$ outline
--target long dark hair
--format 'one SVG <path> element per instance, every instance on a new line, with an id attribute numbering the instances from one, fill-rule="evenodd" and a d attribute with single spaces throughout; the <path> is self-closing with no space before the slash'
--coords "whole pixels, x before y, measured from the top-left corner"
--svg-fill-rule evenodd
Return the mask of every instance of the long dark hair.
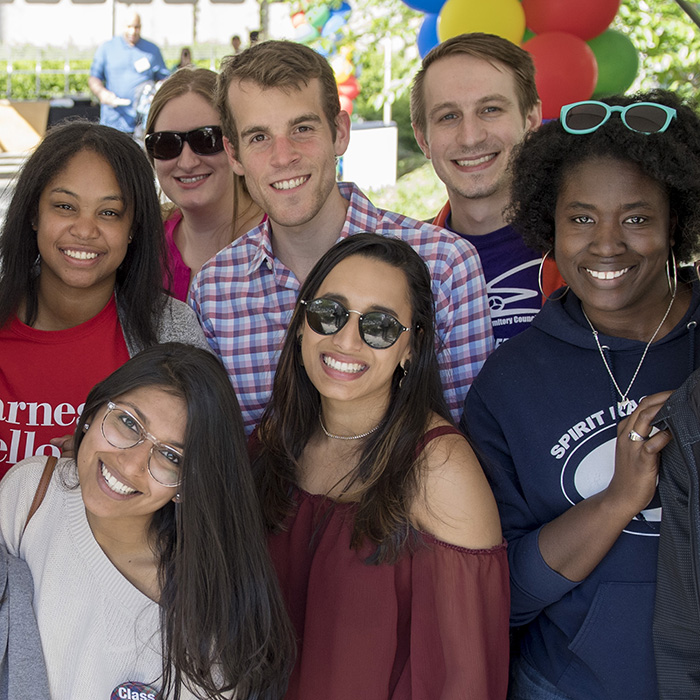
<path id="1" fill-rule="evenodd" d="M 77 119 L 52 128 L 22 168 L 6 216 L 0 239 L 0 329 L 15 314 L 22 303 L 26 303 L 27 314 L 23 321 L 30 325 L 36 320 L 38 283 L 34 265 L 38 255 L 37 234 L 32 225 L 37 219 L 40 196 L 50 181 L 67 166 L 72 157 L 84 151 L 91 151 L 102 157 L 111 167 L 127 206 L 133 214 L 130 243 L 124 260 L 117 270 L 115 287 L 125 336 L 133 344 L 147 346 L 157 342 L 157 325 L 165 303 L 162 287 L 165 249 L 159 204 L 151 168 L 142 150 L 129 136 L 112 128 Z"/>
<path id="2" fill-rule="evenodd" d="M 409 511 L 419 485 L 420 467 L 419 445 L 432 413 L 451 421 L 444 401 L 434 343 L 434 306 L 429 273 L 423 261 L 410 245 L 400 240 L 371 233 L 358 233 L 339 242 L 318 261 L 301 288 L 275 375 L 271 400 L 262 417 L 258 432 L 262 447 L 252 463 L 266 524 L 270 529 L 278 529 L 293 506 L 291 485 L 296 483 L 296 466 L 303 449 L 318 426 L 317 418 L 320 407 L 320 395 L 309 379 L 301 362 L 301 351 L 297 338 L 304 327 L 304 308 L 299 301 L 313 299 L 327 275 L 341 261 L 352 256 L 359 256 L 381 261 L 402 271 L 407 281 L 412 312 L 410 340 L 411 360 L 406 363 L 407 375 L 398 365 L 392 379 L 390 402 L 379 429 L 366 439 L 361 452 L 359 463 L 351 478 L 353 486 L 359 487 L 360 498 L 355 517 L 352 546 L 358 549 L 366 539 L 378 546 L 369 562 L 376 563 L 396 561 L 411 533 Z"/>
<path id="3" fill-rule="evenodd" d="M 294 643 L 286 611 L 267 552 L 264 530 L 249 463 L 241 414 L 233 388 L 220 362 L 208 352 L 180 343 L 167 343 L 142 351 L 90 391 L 76 429 L 76 453 L 80 448 L 86 425 L 106 403 L 133 389 L 152 385 L 182 398 L 187 405 L 187 421 L 178 505 L 168 501 L 152 518 L 151 529 L 159 562 L 160 601 L 163 656 L 163 697 L 179 698 L 181 682 L 200 698 L 219 698 L 232 689 L 241 700 L 277 700 L 283 696 L 294 659 Z"/>

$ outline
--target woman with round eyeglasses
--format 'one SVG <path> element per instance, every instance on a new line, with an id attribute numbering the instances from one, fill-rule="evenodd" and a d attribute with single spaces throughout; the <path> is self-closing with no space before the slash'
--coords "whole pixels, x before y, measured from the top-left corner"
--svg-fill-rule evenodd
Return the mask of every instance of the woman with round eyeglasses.
<path id="1" fill-rule="evenodd" d="M 508 633 L 508 582 L 506 560 L 495 504 L 482 470 L 464 437 L 451 424 L 442 393 L 434 347 L 434 313 L 429 274 L 421 258 L 404 241 L 362 232 L 339 242 L 320 259 L 302 286 L 281 354 L 270 403 L 250 441 L 254 472 L 269 536 L 268 543 L 299 643 L 299 655 L 285 699 L 356 700 L 360 698 L 504 698 L 507 681 Z"/>
<path id="2" fill-rule="evenodd" d="M 529 246 L 552 255 L 567 286 L 551 296 L 529 330 L 509 341 L 489 358 L 466 398 L 463 424 L 490 476 L 508 545 L 511 580 L 511 623 L 516 629 L 510 695 L 512 700 L 616 698 L 658 699 L 652 640 L 652 624 L 661 511 L 656 490 L 659 454 L 671 437 L 652 428 L 655 415 L 668 396 L 700 365 L 700 284 L 680 264 L 695 258 L 700 241 L 700 118 L 673 94 L 662 91 L 564 106 L 560 117 L 530 135 L 514 154 L 510 218 Z"/>
<path id="3" fill-rule="evenodd" d="M 202 68 L 186 67 L 177 71 L 162 83 L 152 102 L 147 120 L 145 146 L 163 192 L 172 204 L 164 208 L 165 231 L 169 257 L 166 286 L 177 299 L 185 300 L 192 279 L 206 261 L 231 242 L 260 223 L 264 216 L 263 212 L 251 199 L 243 180 L 233 173 L 224 149 L 219 116 L 215 105 L 216 73 Z"/>
<path id="4" fill-rule="evenodd" d="M 250 470 L 240 410 L 225 370 L 209 352 L 173 342 L 142 351 L 90 391 L 76 430 L 76 459 L 59 459 L 37 509 L 33 504 L 48 459 L 36 456 L 17 464 L 0 484 L 0 542 L 27 563 L 34 579 L 34 603 L 52 698 L 255 698 L 277 700 L 284 694 L 294 657 L 294 644 L 290 625 L 265 546 L 264 531 Z"/>

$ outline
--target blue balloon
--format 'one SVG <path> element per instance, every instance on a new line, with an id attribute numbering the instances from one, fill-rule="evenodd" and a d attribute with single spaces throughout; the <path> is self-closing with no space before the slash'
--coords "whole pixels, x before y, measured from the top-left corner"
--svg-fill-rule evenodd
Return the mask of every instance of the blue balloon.
<path id="1" fill-rule="evenodd" d="M 446 1 L 447 0 L 403 0 L 405 4 L 415 10 L 429 14 L 439 14 L 439 13 Z"/>
<path id="2" fill-rule="evenodd" d="M 438 14 L 426 14 L 417 36 L 417 46 L 422 59 L 429 51 L 440 43 L 437 31 Z"/>
<path id="3" fill-rule="evenodd" d="M 332 14 L 325 24 L 322 30 L 322 36 L 329 38 L 334 36 L 346 23 L 346 18 L 339 14 Z"/>
<path id="4" fill-rule="evenodd" d="M 339 8 L 331 9 L 331 16 L 336 15 L 340 15 L 344 16 L 347 21 L 352 9 L 350 5 L 346 2 L 342 2 Z"/>

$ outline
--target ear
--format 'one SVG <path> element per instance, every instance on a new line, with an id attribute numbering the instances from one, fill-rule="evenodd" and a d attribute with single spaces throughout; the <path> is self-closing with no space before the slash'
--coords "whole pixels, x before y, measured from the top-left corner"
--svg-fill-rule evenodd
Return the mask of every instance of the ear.
<path id="1" fill-rule="evenodd" d="M 237 158 L 233 145 L 225 135 L 223 139 L 224 148 L 233 171 L 242 178 L 245 174 L 243 166 Z"/>
<path id="2" fill-rule="evenodd" d="M 350 115 L 342 109 L 337 116 L 335 121 L 336 127 L 336 135 L 334 145 L 336 156 L 342 156 L 348 148 L 350 136 Z"/>
<path id="3" fill-rule="evenodd" d="M 424 133 L 415 123 L 411 123 L 416 141 L 424 155 L 429 160 L 431 159 L 430 148 Z"/>
<path id="4" fill-rule="evenodd" d="M 181 497 L 179 493 L 175 493 L 177 494 L 170 500 L 176 504 L 181 502 Z"/>
<path id="5" fill-rule="evenodd" d="M 542 124 L 542 104 L 540 100 L 536 104 L 525 117 L 525 131 L 528 132 L 536 129 Z"/>
<path id="6" fill-rule="evenodd" d="M 669 243 L 672 248 L 675 244 L 675 232 L 677 227 L 678 221 L 678 217 L 676 211 L 670 211 L 669 232 Z"/>

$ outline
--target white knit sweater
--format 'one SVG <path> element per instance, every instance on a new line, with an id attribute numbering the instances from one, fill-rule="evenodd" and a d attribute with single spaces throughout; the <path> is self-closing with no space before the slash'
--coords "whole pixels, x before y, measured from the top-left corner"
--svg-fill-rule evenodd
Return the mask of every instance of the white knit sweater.
<path id="1" fill-rule="evenodd" d="M 161 662 L 158 605 L 133 586 L 113 565 L 95 540 L 88 523 L 79 487 L 68 489 L 62 481 L 76 481 L 73 460 L 60 459 L 44 499 L 23 535 L 22 530 L 45 463 L 46 457 L 33 457 L 15 465 L 0 482 L 0 535 L 9 551 L 27 562 L 34 580 L 34 605 L 47 668 L 51 694 L 54 700 L 108 700 L 115 687 L 127 681 L 150 683 L 160 690 Z M 183 689 L 183 699 L 195 697 Z"/>

